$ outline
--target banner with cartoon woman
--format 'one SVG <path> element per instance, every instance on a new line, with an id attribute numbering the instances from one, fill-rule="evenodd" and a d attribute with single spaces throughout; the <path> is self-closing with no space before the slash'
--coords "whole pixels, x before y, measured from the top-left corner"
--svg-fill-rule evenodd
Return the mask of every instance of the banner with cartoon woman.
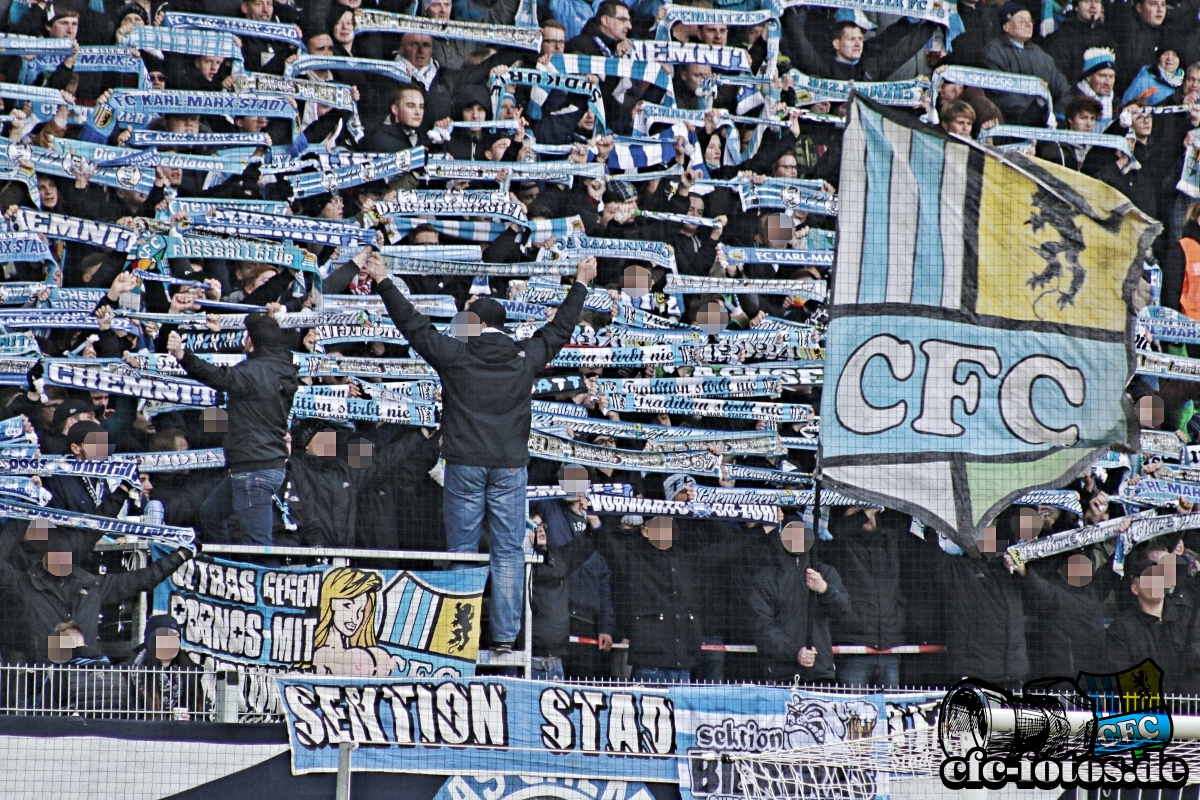
<path id="1" fill-rule="evenodd" d="M 306 671 L 320 675 L 461 677 L 474 675 L 479 639 L 482 595 L 488 572 L 486 567 L 449 571 L 395 571 L 321 565 L 310 567 L 266 567 L 201 555 L 189 562 L 154 590 L 154 613 L 169 613 L 181 624 L 182 648 L 232 666 L 260 666 L 286 671 Z"/>

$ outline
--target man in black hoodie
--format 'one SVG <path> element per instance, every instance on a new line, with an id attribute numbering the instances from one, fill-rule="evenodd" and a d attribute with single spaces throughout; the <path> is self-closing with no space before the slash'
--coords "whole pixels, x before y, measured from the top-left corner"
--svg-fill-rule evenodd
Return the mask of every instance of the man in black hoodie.
<path id="1" fill-rule="evenodd" d="M 283 343 L 282 332 L 273 318 L 256 312 L 245 317 L 247 360 L 232 367 L 216 367 L 184 349 L 181 337 L 175 331 L 169 335 L 168 350 L 178 361 L 188 376 L 226 394 L 228 398 L 228 429 L 223 443 L 228 475 L 201 506 L 199 520 L 203 540 L 214 543 L 229 543 L 228 516 L 236 514 L 242 533 L 241 544 L 272 545 L 274 497 L 283 483 L 289 450 L 285 437 L 293 398 L 298 386 L 298 370 Z"/>
<path id="2" fill-rule="evenodd" d="M 515 342 L 505 325 L 505 308 L 490 298 L 476 299 L 455 321 L 465 340 L 442 335 L 409 302 L 390 279 L 383 258 L 373 254 L 365 265 L 392 320 L 416 352 L 438 371 L 443 389 L 442 450 L 445 459 L 444 498 L 447 543 L 451 552 L 477 552 L 485 515 L 488 521 L 492 577 L 491 634 L 498 652 L 510 651 L 520 629 L 524 575 L 525 497 L 531 412 L 529 400 L 534 380 L 569 340 L 580 315 L 589 283 L 596 275 L 596 259 L 586 258 L 579 264 L 576 279 L 553 321 L 525 341 Z"/>
<path id="3" fill-rule="evenodd" d="M 755 642 L 768 679 L 778 682 L 790 682 L 799 674 L 801 683 L 828 682 L 834 680 L 835 672 L 829 623 L 830 618 L 842 618 L 851 612 L 851 601 L 835 568 L 820 562 L 809 552 L 814 537 L 799 520 L 784 525 L 778 536 L 774 536 L 774 564 L 758 573 L 751 588 L 750 605 L 755 615 Z"/>

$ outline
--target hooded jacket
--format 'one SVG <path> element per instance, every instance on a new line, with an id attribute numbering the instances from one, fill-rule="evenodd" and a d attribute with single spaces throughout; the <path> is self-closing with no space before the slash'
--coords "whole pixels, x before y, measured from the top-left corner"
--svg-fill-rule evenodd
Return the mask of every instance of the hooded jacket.
<path id="1" fill-rule="evenodd" d="M 1184 286 L 1184 275 L 1189 263 L 1182 245 L 1177 242 L 1167 252 L 1162 265 L 1162 280 L 1161 301 L 1164 306 L 1181 311 L 1181 296 Z M 1200 247 L 1200 224 L 1193 220 L 1187 222 L 1184 226 L 1181 239 L 1191 239 L 1194 247 Z"/>
<path id="2" fill-rule="evenodd" d="M 884 528 L 884 514 L 878 515 L 876 528 L 872 531 L 861 530 L 864 515 L 858 514 L 851 517 L 834 516 L 829 525 L 834 540 L 821 543 L 821 553 L 825 560 L 836 569 L 846 588 L 852 604 L 852 611 L 834 622 L 834 640 L 840 643 L 862 644 L 881 649 L 901 643 L 904 639 L 904 608 L 901 590 L 898 539 L 905 532 Z"/>
<path id="3" fill-rule="evenodd" d="M 19 624 L 25 636 L 24 653 L 39 662 L 48 662 L 48 638 L 58 624 L 73 620 L 79 625 L 87 644 L 95 648 L 99 641 L 99 618 L 102 605 L 127 599 L 141 592 L 149 591 L 176 570 L 187 559 L 179 550 L 141 569 L 128 572 L 112 572 L 100 576 L 94 575 L 76 566 L 70 575 L 59 578 L 47 572 L 38 560 L 28 559 L 29 567 L 23 570 L 14 565 L 8 554 L 24 535 L 24 525 L 9 525 L 0 536 L 0 593 L 23 610 L 23 618 L 10 621 Z"/>
<path id="4" fill-rule="evenodd" d="M 799 673 L 802 682 L 833 679 L 835 675 L 829 619 L 843 617 L 851 612 L 851 600 L 836 569 L 819 561 L 809 552 L 794 554 L 787 551 L 778 535 L 771 534 L 774 563 L 757 574 L 751 587 L 750 604 L 755 616 L 755 642 L 761 659 L 765 660 L 769 676 L 778 679 L 789 679 Z M 810 568 L 820 573 L 829 587 L 824 593 L 818 594 L 808 589 L 805 571 Z M 799 664 L 798 655 L 804 647 L 815 647 L 817 654 L 813 667 L 806 668 Z"/>
<path id="5" fill-rule="evenodd" d="M 223 442 L 227 468 L 232 473 L 282 468 L 289 454 L 285 438 L 293 398 L 298 386 L 298 367 L 294 364 L 290 353 L 282 348 L 255 348 L 244 361 L 232 367 L 220 367 L 209 364 L 189 351 L 185 353 L 181 365 L 189 377 L 228 394 L 228 430 Z"/>
<path id="6" fill-rule="evenodd" d="M 583 283 L 575 282 L 554 319 L 529 339 L 518 343 L 503 333 L 485 333 L 465 343 L 435 331 L 429 319 L 418 312 L 389 278 L 375 285 L 394 323 L 418 353 L 438 372 L 442 385 L 443 413 L 441 422 L 443 437 L 442 451 L 447 463 L 471 466 L 519 468 L 529 464 L 528 442 L 531 423 L 530 396 L 534 380 L 569 340 L 580 315 L 587 290 Z"/>
<path id="7" fill-rule="evenodd" d="M 1042 644 L 1031 652 L 1032 674 L 1048 676 L 1074 676 L 1081 672 L 1102 672 L 1105 668 L 1103 648 L 1105 639 L 1104 614 L 1101 603 L 1111 589 L 1112 581 L 1097 576 L 1084 587 L 1072 587 L 1055 571 L 1044 577 L 1030 567 L 1025 577 L 1025 596 L 1028 610 L 1034 612 L 1032 619 L 1026 618 L 1031 627 L 1029 639 Z"/>
<path id="8" fill-rule="evenodd" d="M 351 469 L 345 461 L 336 457 L 319 457 L 296 451 L 289 460 L 289 473 L 285 497 L 291 518 L 299 527 L 298 535 L 302 546 L 343 548 L 356 546 L 356 494 L 352 486 Z"/>
<path id="9" fill-rule="evenodd" d="M 941 553 L 937 562 L 942 584 L 942 609 L 946 617 L 947 668 L 953 679 L 969 676 L 1003 685 L 1013 685 L 1023 682 L 1028 672 L 1022 589 L 1018 582 L 1022 579 L 1007 572 L 1001 558 L 977 559 L 937 552 Z"/>
<path id="10" fill-rule="evenodd" d="M 585 517 L 571 513 L 564 502 L 550 501 L 531 504 L 531 512 L 541 512 L 547 531 L 547 546 L 543 554 L 543 562 L 534 566 L 531 603 L 533 618 L 533 647 L 535 656 L 560 656 L 566 653 L 569 643 L 570 627 L 569 576 L 595 553 L 596 543 Z"/>

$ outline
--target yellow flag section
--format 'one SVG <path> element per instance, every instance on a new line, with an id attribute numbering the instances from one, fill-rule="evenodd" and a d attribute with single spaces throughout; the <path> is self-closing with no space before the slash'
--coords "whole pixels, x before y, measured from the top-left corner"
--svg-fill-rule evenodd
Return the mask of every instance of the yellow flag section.
<path id="1" fill-rule="evenodd" d="M 1003 161 L 989 157 L 984 163 L 979 204 L 978 245 L 978 293 L 975 310 L 980 315 L 1123 332 L 1127 324 L 1124 293 L 1130 270 L 1130 253 L 1139 252 L 1139 242 L 1154 223 L 1111 186 L 1054 163 L 1009 156 Z"/>
<path id="2" fill-rule="evenodd" d="M 413 660 L 420 660 L 422 653 L 458 659 L 474 664 L 479 648 L 483 587 L 488 571 L 484 568 L 419 574 L 408 571 L 397 573 L 384 590 L 379 644 L 395 650 L 409 660 L 410 673 Z"/>
<path id="3" fill-rule="evenodd" d="M 860 500 L 904 511 L 947 534 L 970 554 L 995 516 L 1026 490 L 1064 486 L 1109 447 L 1136 446 L 1136 423 L 1123 409 L 1123 390 L 1135 367 L 1131 342 L 1135 317 L 1132 300 L 1145 255 L 1160 227 L 1111 187 L 1081 174 L 1015 153 L 1001 152 L 917 123 L 911 117 L 854 95 L 844 134 L 836 251 L 822 399 L 819 473 L 825 485 Z"/>

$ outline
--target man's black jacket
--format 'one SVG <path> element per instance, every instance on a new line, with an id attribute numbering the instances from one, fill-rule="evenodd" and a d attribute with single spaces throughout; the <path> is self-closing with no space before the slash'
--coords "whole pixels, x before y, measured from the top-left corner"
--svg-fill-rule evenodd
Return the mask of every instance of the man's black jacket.
<path id="1" fill-rule="evenodd" d="M 832 679 L 835 674 L 829 625 L 830 618 L 839 618 L 851 612 L 851 600 L 836 569 L 819 561 L 810 553 L 791 554 L 785 549 L 777 533 L 771 535 L 775 563 L 757 574 L 750 591 L 750 604 L 755 616 L 755 639 L 760 659 L 764 661 L 771 676 L 789 678 L 798 673 L 803 681 Z M 805 572 L 810 567 L 821 574 L 829 588 L 819 595 L 808 589 Z M 811 668 L 802 667 L 797 660 L 800 652 L 805 646 L 817 649 L 816 661 Z"/>
<path id="2" fill-rule="evenodd" d="M 298 386 L 298 371 L 289 352 L 281 348 L 255 349 L 244 361 L 232 367 L 218 367 L 204 361 L 191 352 L 185 352 L 181 365 L 190 377 L 228 395 L 228 431 L 224 439 L 226 465 L 231 473 L 282 468 L 289 454 L 285 441 L 292 400 Z"/>
<path id="3" fill-rule="evenodd" d="M 128 572 L 112 572 L 98 577 L 76 566 L 70 575 L 62 578 L 53 576 L 38 562 L 30 563 L 27 570 L 19 569 L 8 557 L 0 557 L 0 592 L 24 611 L 19 624 L 26 640 L 25 653 L 40 662 L 48 661 L 48 638 L 59 623 L 74 621 L 79 625 L 88 646 L 96 648 L 99 638 L 99 619 L 101 607 L 105 603 L 122 600 L 152 589 L 176 570 L 186 560 L 179 550 L 141 569 Z M 24 534 L 24 525 L 8 525 L 4 533 L 0 551 L 7 553 Z"/>
<path id="4" fill-rule="evenodd" d="M 1123 671 L 1150 657 L 1163 671 L 1163 691 L 1175 694 L 1194 693 L 1200 681 L 1200 643 L 1197 639 L 1196 615 L 1193 607 L 1166 602 L 1161 619 L 1146 613 L 1137 605 L 1118 614 L 1108 629 L 1105 649 L 1109 658 L 1107 671 Z"/>
<path id="5" fill-rule="evenodd" d="M 904 642 L 904 610 L 901 593 L 898 541 L 907 532 L 884 528 L 884 515 L 879 515 L 876 530 L 862 531 L 863 514 L 856 514 L 848 518 L 835 516 L 829 525 L 834 539 L 821 543 L 821 557 L 837 570 L 851 600 L 852 613 L 842 616 L 833 626 L 834 640 L 839 643 L 860 644 L 882 649 Z"/>
<path id="6" fill-rule="evenodd" d="M 1008 573 L 1000 558 L 978 559 L 941 553 L 937 565 L 942 585 L 943 611 L 946 617 L 947 668 L 953 679 L 969 676 L 1004 685 L 1021 684 L 1028 675 L 1028 669 L 1021 578 Z"/>
<path id="7" fill-rule="evenodd" d="M 447 463 L 471 466 L 520 468 L 529 463 L 528 441 L 531 424 L 530 397 L 534 380 L 569 340 L 580 315 L 587 292 L 585 285 L 576 281 L 553 320 L 526 341 L 518 342 L 500 333 L 484 333 L 465 343 L 435 331 L 429 319 L 418 312 L 389 278 L 375 285 L 395 326 L 406 336 L 412 348 L 438 371 L 443 389 L 442 451 Z"/>

